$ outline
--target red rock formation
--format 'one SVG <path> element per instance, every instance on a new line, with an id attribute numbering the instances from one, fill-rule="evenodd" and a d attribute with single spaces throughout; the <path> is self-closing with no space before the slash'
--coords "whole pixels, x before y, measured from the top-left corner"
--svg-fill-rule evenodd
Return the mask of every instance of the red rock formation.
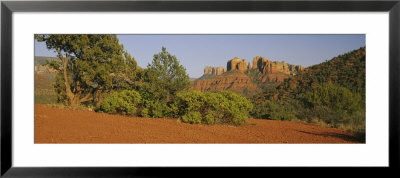
<path id="1" fill-rule="evenodd" d="M 245 74 L 244 74 L 240 72 L 235 72 L 227 75 L 220 75 L 212 78 L 194 81 L 192 84 L 191 90 L 198 90 L 202 92 L 211 91 L 229 90 L 232 91 L 240 93 L 246 95 L 251 96 L 261 91 L 261 89 L 257 87 L 257 85 L 253 83 L 251 78 Z"/>
<path id="2" fill-rule="evenodd" d="M 244 72 L 247 70 L 246 60 L 244 58 L 243 60 L 236 57 L 233 59 L 228 61 L 227 64 L 227 71 L 231 71 L 238 70 L 238 71 L 243 73 Z"/>
<path id="3" fill-rule="evenodd" d="M 204 70 L 204 75 L 216 75 L 214 76 L 220 75 L 226 72 L 226 68 L 222 67 L 214 67 L 206 66 Z"/>
<path id="4" fill-rule="evenodd" d="M 283 73 L 289 75 L 293 75 L 300 71 L 304 69 L 303 67 L 299 65 L 295 65 L 289 64 L 283 61 L 281 62 L 276 62 L 278 61 L 273 62 L 263 57 L 259 56 L 253 58 L 253 69 L 258 69 L 261 73 L 266 74 L 272 74 Z"/>
<path id="5" fill-rule="evenodd" d="M 229 90 L 237 92 L 249 96 L 261 91 L 264 87 L 273 85 L 277 84 L 281 82 L 292 75 L 294 75 L 298 72 L 303 70 L 303 66 L 288 64 L 285 62 L 274 62 L 260 56 L 256 56 L 258 57 L 253 58 L 253 66 L 245 60 L 240 59 L 236 57 L 234 59 L 227 61 L 227 70 L 222 67 L 205 67 L 204 72 L 205 76 L 212 76 L 212 78 L 202 78 L 193 82 L 191 89 L 194 90 L 198 90 L 203 92 L 207 91 L 222 90 Z M 233 71 L 230 73 L 225 73 L 225 71 Z M 262 74 L 254 74 L 254 72 L 260 73 Z M 247 70 L 251 70 L 250 72 L 246 72 Z"/>

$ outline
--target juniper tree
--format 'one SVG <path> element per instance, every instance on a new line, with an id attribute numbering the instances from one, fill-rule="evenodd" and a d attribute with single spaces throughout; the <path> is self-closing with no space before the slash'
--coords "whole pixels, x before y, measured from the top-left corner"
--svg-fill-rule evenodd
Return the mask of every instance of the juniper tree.
<path id="1" fill-rule="evenodd" d="M 144 84 L 142 90 L 144 94 L 146 99 L 156 100 L 167 103 L 173 100 L 177 92 L 185 90 L 189 88 L 190 84 L 189 77 L 184 66 L 180 65 L 178 59 L 173 55 L 166 51 L 166 47 L 162 47 L 162 51 L 159 53 L 154 55 L 152 63 L 148 65 L 144 77 Z"/>
<path id="2" fill-rule="evenodd" d="M 58 101 L 66 104 L 77 105 L 86 102 L 100 103 L 104 95 L 112 90 L 132 88 L 135 84 L 135 76 L 138 69 L 137 64 L 134 58 L 124 50 L 123 45 L 119 44 L 119 40 L 116 35 L 35 35 L 35 39 L 40 42 L 45 42 L 48 49 L 54 50 L 57 54 L 59 60 L 47 61 L 46 65 L 57 71 L 56 81 L 54 85 L 55 89 L 58 94 Z"/>

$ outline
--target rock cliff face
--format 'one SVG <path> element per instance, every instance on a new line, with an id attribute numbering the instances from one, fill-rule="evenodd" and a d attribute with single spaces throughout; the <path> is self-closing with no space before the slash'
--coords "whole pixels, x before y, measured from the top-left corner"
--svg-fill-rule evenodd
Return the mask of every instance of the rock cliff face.
<path id="1" fill-rule="evenodd" d="M 227 64 L 227 71 L 232 71 L 236 70 L 243 73 L 244 72 L 247 70 L 247 63 L 245 59 L 243 59 L 243 60 L 236 57 L 233 59 L 228 61 Z"/>
<path id="2" fill-rule="evenodd" d="M 214 76 L 220 75 L 226 72 L 226 68 L 222 67 L 214 67 L 206 66 L 204 70 L 204 75 L 216 75 Z"/>
<path id="3" fill-rule="evenodd" d="M 276 74 L 281 73 L 289 75 L 294 75 L 298 72 L 304 69 L 303 67 L 299 65 L 295 65 L 289 64 L 283 61 L 282 62 L 274 61 L 274 62 L 267 59 L 263 57 L 259 56 L 253 58 L 253 69 L 257 69 L 263 74 Z"/>
<path id="4" fill-rule="evenodd" d="M 283 81 L 287 78 L 296 74 L 304 69 L 302 66 L 289 64 L 285 62 L 277 62 L 271 61 L 266 58 L 259 56 L 253 57 L 253 65 L 245 60 L 235 57 L 227 62 L 227 68 L 219 67 L 211 67 L 207 66 L 204 70 L 204 75 L 198 80 L 192 82 L 191 90 L 198 90 L 203 92 L 207 91 L 222 90 L 229 90 L 250 96 L 259 92 L 264 88 L 269 86 L 276 85 Z"/>
<path id="5" fill-rule="evenodd" d="M 253 83 L 251 78 L 245 74 L 237 71 L 234 71 L 236 72 L 226 75 L 220 75 L 212 78 L 194 81 L 192 84 L 191 90 L 198 90 L 202 92 L 211 91 L 229 90 L 249 96 L 251 96 L 256 94 L 262 91 L 261 89 L 257 87 L 257 85 Z"/>

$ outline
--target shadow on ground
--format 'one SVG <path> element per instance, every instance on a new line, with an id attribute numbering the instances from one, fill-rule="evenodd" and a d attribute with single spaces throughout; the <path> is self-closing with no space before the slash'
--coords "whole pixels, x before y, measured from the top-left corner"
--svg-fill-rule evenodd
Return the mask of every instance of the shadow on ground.
<path id="1" fill-rule="evenodd" d="M 315 133 L 304 131 L 297 130 L 297 131 L 302 133 L 314 135 L 319 136 L 328 137 L 332 137 L 342 139 L 350 142 L 365 143 L 365 133 L 359 133 L 355 134 L 352 136 L 346 134 L 334 133 L 327 132 L 321 133 Z"/>

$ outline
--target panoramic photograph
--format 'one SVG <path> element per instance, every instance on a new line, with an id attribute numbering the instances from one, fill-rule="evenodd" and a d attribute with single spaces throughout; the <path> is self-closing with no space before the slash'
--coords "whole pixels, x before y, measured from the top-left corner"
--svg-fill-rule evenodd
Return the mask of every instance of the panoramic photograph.
<path id="1" fill-rule="evenodd" d="M 34 43 L 34 143 L 39 144 L 85 144 L 98 143 L 131 144 L 283 144 L 323 144 L 327 143 L 348 144 L 366 144 L 366 41 L 365 34 L 34 34 Z"/>

